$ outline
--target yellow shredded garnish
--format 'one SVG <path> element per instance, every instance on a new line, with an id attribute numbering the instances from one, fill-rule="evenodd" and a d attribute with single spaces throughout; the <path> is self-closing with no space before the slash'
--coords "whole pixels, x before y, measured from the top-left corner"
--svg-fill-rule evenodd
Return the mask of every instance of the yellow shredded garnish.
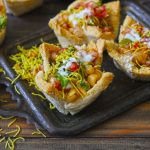
<path id="1" fill-rule="evenodd" d="M 46 99 L 43 95 L 32 92 L 32 95 L 37 96 L 45 100 Z"/>
<path id="2" fill-rule="evenodd" d="M 42 130 L 41 132 L 38 128 L 35 129 L 38 131 L 32 132 L 32 135 L 37 135 L 35 134 L 40 135 L 41 135 L 46 138 L 46 136 L 43 132 L 42 134 Z"/>
<path id="3" fill-rule="evenodd" d="M 15 135 L 13 137 L 19 136 L 18 135 L 21 131 L 21 129 L 19 125 L 16 125 L 17 129 L 17 131 Z"/>
<path id="4" fill-rule="evenodd" d="M 7 145 L 6 143 L 6 148 L 10 148 L 8 149 L 13 150 L 15 149 L 15 146 L 12 139 L 9 137 L 8 136 Z"/>
<path id="5" fill-rule="evenodd" d="M 76 72 L 71 72 L 69 76 L 68 75 L 68 80 L 73 80 L 82 81 L 82 75 L 81 77 L 80 73 Z"/>
<path id="6" fill-rule="evenodd" d="M 16 121 L 18 119 L 14 118 L 8 125 L 8 127 L 12 126 Z"/>
<path id="7" fill-rule="evenodd" d="M 15 150 L 15 145 L 18 140 L 24 140 L 22 141 L 26 140 L 22 137 L 18 137 L 14 139 L 11 139 L 9 136 L 5 144 L 5 148 L 9 148 L 11 150 Z"/>
<path id="8" fill-rule="evenodd" d="M 26 140 L 22 137 L 18 137 L 14 139 L 13 142 L 14 144 L 17 140 L 21 140 L 25 141 Z"/>
<path id="9" fill-rule="evenodd" d="M 14 86 L 15 90 L 17 93 L 17 94 L 21 95 L 21 94 L 18 90 L 15 84 Z"/>
<path id="10" fill-rule="evenodd" d="M 12 82 L 12 79 L 8 77 L 4 77 L 11 82 Z"/>
<path id="11" fill-rule="evenodd" d="M 74 83 L 70 81 L 72 86 L 73 86 L 79 95 L 83 98 L 84 96 L 80 91 L 74 84 Z"/>
<path id="12" fill-rule="evenodd" d="M 11 134 L 16 133 L 12 136 L 15 137 L 21 132 L 21 130 L 20 126 L 16 125 L 17 129 L 12 131 L 7 132 L 4 134 Z"/>
<path id="13" fill-rule="evenodd" d="M 26 80 L 28 81 L 30 86 L 32 85 L 36 87 L 35 81 L 34 79 L 36 74 L 40 69 L 42 63 L 42 59 L 40 54 L 39 52 L 39 48 L 35 46 L 31 47 L 33 48 L 27 49 L 22 48 L 24 47 L 19 46 L 17 47 L 20 52 L 16 54 L 11 56 L 11 57 L 9 58 L 15 62 L 15 66 L 14 64 L 13 68 L 16 72 L 21 78 Z"/>
<path id="14" fill-rule="evenodd" d="M 50 108 L 51 110 L 55 109 L 55 106 L 51 103 L 49 103 Z"/>
<path id="15" fill-rule="evenodd" d="M 0 116 L 0 119 L 7 120 L 14 118 L 13 116 L 9 117 L 6 117 Z"/>
<path id="16" fill-rule="evenodd" d="M 11 84 L 13 84 L 19 79 L 20 75 L 19 75 L 13 80 L 12 80 Z"/>
<path id="17" fill-rule="evenodd" d="M 17 132 L 18 130 L 17 129 L 15 130 L 4 133 L 7 134 L 12 134 Z"/>
<path id="18" fill-rule="evenodd" d="M 5 76 L 6 73 L 3 68 L 0 67 L 0 73 L 4 73 Z"/>
<path id="19" fill-rule="evenodd" d="M 5 139 L 5 137 L 4 137 L 0 139 L 0 143 L 2 143 Z"/>

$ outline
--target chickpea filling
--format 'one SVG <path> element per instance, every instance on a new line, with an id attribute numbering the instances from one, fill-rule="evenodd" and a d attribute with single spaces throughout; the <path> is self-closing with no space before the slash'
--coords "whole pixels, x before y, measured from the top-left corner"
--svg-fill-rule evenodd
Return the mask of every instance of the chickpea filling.
<path id="1" fill-rule="evenodd" d="M 131 54 L 132 56 L 132 61 L 136 66 L 137 68 L 146 67 L 150 67 L 150 31 L 149 29 L 144 27 L 138 23 L 134 23 L 136 24 L 133 24 L 128 28 L 124 31 L 121 33 L 124 35 L 124 39 L 119 43 L 119 49 L 118 51 L 123 54 Z"/>
<path id="2" fill-rule="evenodd" d="M 47 73 L 46 71 L 45 74 L 45 80 L 51 84 L 51 87 L 48 94 L 56 96 L 59 98 L 66 100 L 67 102 L 71 102 L 75 101 L 80 98 L 82 98 L 86 96 L 88 91 L 94 86 L 101 77 L 102 76 L 102 72 L 100 71 L 100 67 L 99 63 L 100 61 L 100 57 L 96 49 L 88 49 L 84 46 L 80 47 L 78 46 L 72 47 L 74 46 L 70 46 L 67 48 L 60 48 L 61 53 L 60 54 L 58 50 L 56 54 L 54 59 L 53 57 L 55 56 L 51 55 L 50 62 L 50 68 Z"/>
<path id="3" fill-rule="evenodd" d="M 113 28 L 111 27 L 109 19 L 110 15 L 110 9 L 108 8 L 100 2 L 89 1 L 85 2 L 80 2 L 76 4 L 77 5 L 70 9 L 66 11 L 65 11 L 58 17 L 57 21 L 60 25 L 62 27 L 74 34 L 82 37 L 84 33 L 82 29 L 86 26 L 94 26 L 99 27 L 99 31 L 100 30 L 103 32 L 112 32 L 113 30 Z"/>

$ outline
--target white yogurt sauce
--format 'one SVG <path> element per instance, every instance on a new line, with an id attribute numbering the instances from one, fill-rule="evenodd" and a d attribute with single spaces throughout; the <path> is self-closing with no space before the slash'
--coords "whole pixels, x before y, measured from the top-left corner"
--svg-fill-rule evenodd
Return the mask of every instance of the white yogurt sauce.
<path id="1" fill-rule="evenodd" d="M 78 23 L 78 19 L 82 19 L 86 17 L 87 16 L 88 16 L 92 15 L 91 10 L 86 8 L 84 9 L 78 13 L 74 13 L 69 16 L 68 18 L 71 23 L 72 21 L 73 26 L 76 26 Z"/>
<path id="2" fill-rule="evenodd" d="M 96 58 L 94 57 L 93 56 L 91 53 L 88 53 L 84 51 L 86 47 L 86 45 L 80 46 L 76 45 L 75 48 L 78 50 L 77 55 L 77 56 L 81 62 L 91 62 Z"/>
<path id="3" fill-rule="evenodd" d="M 69 60 L 65 60 L 64 59 L 63 64 L 58 70 L 58 73 L 63 76 L 68 76 L 69 74 L 68 68 L 70 68 L 70 67 L 73 62 L 77 62 L 77 60 L 76 59 L 71 57 L 72 58 L 67 59 Z"/>
<path id="4" fill-rule="evenodd" d="M 84 51 L 79 51 L 78 50 L 77 55 L 79 58 L 81 62 L 91 62 L 95 59 L 94 58 L 91 53 L 88 53 Z"/>
<path id="5" fill-rule="evenodd" d="M 131 29 L 130 33 L 127 33 L 124 38 L 129 39 L 133 42 L 138 41 L 142 40 L 141 39 L 140 35 L 133 29 Z"/>
<path id="6" fill-rule="evenodd" d="M 129 39 L 133 42 L 138 41 L 142 41 L 143 40 L 140 36 L 135 30 L 136 29 L 131 29 L 130 33 L 128 33 L 123 37 Z M 145 42 L 143 43 L 145 44 L 149 47 L 147 48 L 150 48 L 150 38 L 147 38 Z M 147 32 L 149 29 L 148 28 L 144 28 L 144 32 Z"/>

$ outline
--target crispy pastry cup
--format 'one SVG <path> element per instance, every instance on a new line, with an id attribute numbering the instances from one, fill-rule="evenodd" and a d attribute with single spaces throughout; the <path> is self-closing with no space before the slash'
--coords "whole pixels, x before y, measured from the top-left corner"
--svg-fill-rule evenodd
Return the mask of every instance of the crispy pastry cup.
<path id="1" fill-rule="evenodd" d="M 120 1 L 116 1 L 107 3 L 104 5 L 108 8 L 111 9 L 110 13 L 109 22 L 112 27 L 114 31 L 113 33 L 107 32 L 102 33 L 102 31 L 98 29 L 97 30 L 98 26 L 86 26 L 86 35 L 82 37 L 73 34 L 73 33 L 66 29 L 61 26 L 58 20 L 58 18 L 63 16 L 65 14 L 72 8 L 77 4 L 81 2 L 85 2 L 85 0 L 77 0 L 68 6 L 67 10 L 61 12 L 54 17 L 55 18 L 50 19 L 49 24 L 50 28 L 53 29 L 56 36 L 58 40 L 62 47 L 66 47 L 69 45 L 81 45 L 85 43 L 86 44 L 90 41 L 92 40 L 97 41 L 95 40 L 102 39 L 113 40 L 117 37 L 118 33 L 118 30 L 120 22 Z M 97 2 L 99 0 L 92 0 Z"/>
<path id="2" fill-rule="evenodd" d="M 132 61 L 132 54 L 128 53 L 122 54 L 118 52 L 118 47 L 120 46 L 112 41 L 105 41 L 105 46 L 108 51 L 109 55 L 113 58 L 115 66 L 127 74 L 130 78 L 138 80 L 149 81 L 150 81 L 150 67 L 145 67 L 137 68 L 135 64 Z M 128 16 L 127 15 L 122 26 L 121 27 L 119 37 L 119 41 L 121 41 L 124 37 L 125 36 L 121 33 L 124 31 L 133 24 L 138 23 L 130 17 Z"/>
<path id="3" fill-rule="evenodd" d="M 41 4 L 42 6 L 43 0 L 4 0 L 7 10 L 8 13 L 11 13 L 15 16 L 19 16 L 31 11 L 32 10 L 40 6 Z"/>
<path id="4" fill-rule="evenodd" d="M 79 112 L 87 106 L 89 105 L 96 100 L 96 99 L 103 91 L 107 89 L 107 88 L 113 80 L 114 76 L 112 73 L 108 72 L 104 72 L 103 71 L 102 76 L 98 82 L 88 91 L 86 96 L 84 98 L 80 98 L 73 102 L 68 102 L 64 100 L 66 99 L 59 99 L 49 94 L 48 93 L 50 86 L 51 86 L 50 83 L 44 80 L 44 72 L 46 72 L 49 67 L 49 58 L 51 49 L 55 47 L 54 45 L 48 45 L 45 43 L 40 46 L 40 52 L 42 56 L 43 60 L 44 71 L 41 71 L 37 73 L 35 80 L 37 85 L 46 97 L 48 101 L 49 101 L 55 106 L 58 111 L 66 115 L 69 113 L 73 115 Z M 97 43 L 91 42 L 86 46 L 91 47 L 92 47 L 96 48 L 101 58 L 100 65 L 102 60 L 102 55 L 104 48 L 104 41 L 102 40 L 98 40 Z M 56 45 L 56 51 L 58 47 Z"/>

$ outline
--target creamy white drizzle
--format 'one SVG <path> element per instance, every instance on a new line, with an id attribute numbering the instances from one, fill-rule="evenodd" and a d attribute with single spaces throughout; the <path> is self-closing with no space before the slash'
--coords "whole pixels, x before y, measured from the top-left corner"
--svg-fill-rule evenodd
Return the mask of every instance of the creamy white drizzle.
<path id="1" fill-rule="evenodd" d="M 129 33 L 125 34 L 124 38 L 130 39 L 132 42 L 139 41 L 140 41 L 147 45 L 149 49 L 150 47 L 150 38 L 141 38 L 141 37 L 137 32 L 135 29 L 131 29 Z M 150 30 L 147 28 L 142 29 L 144 30 L 144 34 Z"/>
<path id="2" fill-rule="evenodd" d="M 87 16 L 88 16 L 92 15 L 91 10 L 86 8 L 77 13 L 74 13 L 70 15 L 69 16 L 68 18 L 71 23 L 72 21 L 73 26 L 76 26 L 78 23 L 78 19 L 83 19 Z"/>
<path id="3" fill-rule="evenodd" d="M 74 58 L 72 57 L 67 60 L 65 60 L 64 59 L 63 64 L 58 70 L 58 73 L 63 76 L 68 76 L 69 74 L 68 68 L 70 68 L 70 67 L 73 62 L 77 62 L 78 61 Z"/>
<path id="4" fill-rule="evenodd" d="M 132 71 L 133 66 L 132 61 L 132 56 L 131 55 L 127 55 L 123 57 L 122 58 L 122 62 L 123 62 L 125 67 L 127 71 Z"/>
<path id="5" fill-rule="evenodd" d="M 124 38 L 129 39 L 133 42 L 138 41 L 142 40 L 141 39 L 140 35 L 133 29 L 131 29 L 130 33 L 127 33 L 124 37 Z"/>
<path id="6" fill-rule="evenodd" d="M 81 62 L 91 62 L 95 59 L 91 53 L 88 53 L 84 51 L 79 51 L 78 50 L 77 55 Z"/>

